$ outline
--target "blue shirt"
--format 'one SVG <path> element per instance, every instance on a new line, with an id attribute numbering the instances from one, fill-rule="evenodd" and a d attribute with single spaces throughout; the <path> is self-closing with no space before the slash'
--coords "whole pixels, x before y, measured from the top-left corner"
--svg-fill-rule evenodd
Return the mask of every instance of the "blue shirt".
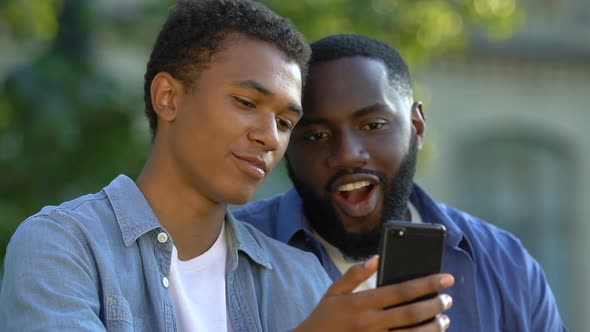
<path id="1" fill-rule="evenodd" d="M 455 278 L 455 285 L 446 292 L 453 297 L 453 306 L 447 313 L 451 320 L 451 331 L 466 331 L 555 332 L 567 330 L 560 316 L 554 297 L 541 267 L 529 254 L 518 239 L 509 233 L 459 210 L 435 202 L 415 184 L 410 200 L 419 212 L 424 222 L 442 224 L 447 229 L 443 262 L 443 272 L 452 274 Z M 293 246 L 313 253 L 318 257 L 334 281 L 342 275 L 328 255 L 325 249 L 314 236 L 303 213 L 301 198 L 293 188 L 285 193 L 266 200 L 251 203 L 234 212 L 235 217 L 250 223 L 268 235 Z"/>
<path id="2" fill-rule="evenodd" d="M 132 180 L 125 176 L 119 176 L 99 193 L 84 196 L 56 207 L 47 207 L 21 224 L 9 243 L 5 260 L 5 274 L 0 295 L 0 331 L 176 331 L 175 307 L 167 288 L 173 242 L 166 230 L 160 224 L 140 190 Z M 226 228 L 229 233 L 226 284 L 228 319 L 233 331 L 286 331 L 295 327 L 308 316 L 332 282 L 315 257 L 267 237 L 249 225 L 238 222 L 228 213 L 226 217 Z"/>

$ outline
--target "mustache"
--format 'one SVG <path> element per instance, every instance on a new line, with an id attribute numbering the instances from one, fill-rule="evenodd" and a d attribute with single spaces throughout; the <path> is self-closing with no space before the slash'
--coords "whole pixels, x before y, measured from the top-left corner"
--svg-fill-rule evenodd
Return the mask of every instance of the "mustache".
<path id="1" fill-rule="evenodd" d="M 366 169 L 362 168 L 353 168 L 349 169 L 344 169 L 339 171 L 331 177 L 327 183 L 326 187 L 324 188 L 325 192 L 331 192 L 331 188 L 333 188 L 335 182 L 339 180 L 342 177 L 353 174 L 367 174 L 372 175 L 378 177 L 381 183 L 386 183 L 387 179 L 384 173 Z"/>

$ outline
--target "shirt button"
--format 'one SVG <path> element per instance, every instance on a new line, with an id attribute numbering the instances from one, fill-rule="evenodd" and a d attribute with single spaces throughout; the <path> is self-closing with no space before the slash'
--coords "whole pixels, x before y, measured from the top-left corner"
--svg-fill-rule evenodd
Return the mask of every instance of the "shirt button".
<path id="1" fill-rule="evenodd" d="M 157 237 L 158 242 L 162 243 L 166 243 L 168 239 L 168 235 L 164 232 L 162 232 L 158 234 Z"/>
<path id="2" fill-rule="evenodd" d="M 162 282 L 163 286 L 166 288 L 170 287 L 169 286 L 169 281 L 167 277 L 163 277 Z"/>

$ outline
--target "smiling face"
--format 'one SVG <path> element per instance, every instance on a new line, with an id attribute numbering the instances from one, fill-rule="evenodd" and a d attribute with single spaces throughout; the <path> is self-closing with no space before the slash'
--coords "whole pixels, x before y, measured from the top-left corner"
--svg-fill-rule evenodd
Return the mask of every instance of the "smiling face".
<path id="1" fill-rule="evenodd" d="M 220 52 L 213 56 L 211 64 L 199 74 L 198 78 L 191 86 L 186 87 L 165 73 L 157 75 L 152 85 L 154 105 L 158 116 L 158 130 L 155 140 L 155 145 L 162 145 L 170 174 L 170 181 L 186 185 L 209 201 L 220 204 L 241 204 L 246 203 L 282 157 L 289 141 L 292 127 L 299 121 L 301 114 L 301 72 L 298 65 L 285 59 L 284 54 L 270 44 L 235 34 L 227 37 Z"/>
<path id="2" fill-rule="evenodd" d="M 424 125 L 420 104 L 412 105 L 411 96 L 404 96 L 390 83 L 385 65 L 379 61 L 364 57 L 346 57 L 316 64 L 310 67 L 310 74 L 304 94 L 305 115 L 295 130 L 287 153 L 289 173 L 295 186 L 303 198 L 306 214 L 315 230 L 329 242 L 337 247 L 348 257 L 354 260 L 361 260 L 377 252 L 379 227 L 383 220 L 403 218 L 405 214 L 415 168 L 417 150 L 421 147 Z"/>

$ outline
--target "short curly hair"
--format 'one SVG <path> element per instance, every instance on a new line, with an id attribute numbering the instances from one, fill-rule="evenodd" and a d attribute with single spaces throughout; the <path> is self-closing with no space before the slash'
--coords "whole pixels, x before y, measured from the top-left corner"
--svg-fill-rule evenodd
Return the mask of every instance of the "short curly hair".
<path id="1" fill-rule="evenodd" d="M 325 37 L 312 43 L 311 48 L 312 52 L 309 64 L 311 66 L 315 64 L 346 57 L 361 56 L 381 61 L 387 69 L 388 77 L 393 88 L 398 90 L 401 95 L 407 97 L 412 98 L 412 88 L 411 79 L 408 66 L 406 62 L 397 50 L 384 42 L 368 36 L 353 34 L 337 34 Z"/>
<path id="2" fill-rule="evenodd" d="M 284 53 L 287 60 L 296 63 L 301 69 L 302 81 L 305 82 L 310 53 L 310 49 L 304 37 L 288 19 L 282 17 L 263 5 L 247 0 L 179 0 L 171 10 L 159 33 L 146 68 L 144 87 L 145 112 L 149 122 L 152 139 L 157 131 L 157 117 L 151 101 L 151 82 L 158 72 L 167 72 L 187 86 L 195 82 L 201 72 L 211 64 L 212 56 L 223 50 L 223 42 L 229 34 L 237 33 L 272 44 Z"/>

